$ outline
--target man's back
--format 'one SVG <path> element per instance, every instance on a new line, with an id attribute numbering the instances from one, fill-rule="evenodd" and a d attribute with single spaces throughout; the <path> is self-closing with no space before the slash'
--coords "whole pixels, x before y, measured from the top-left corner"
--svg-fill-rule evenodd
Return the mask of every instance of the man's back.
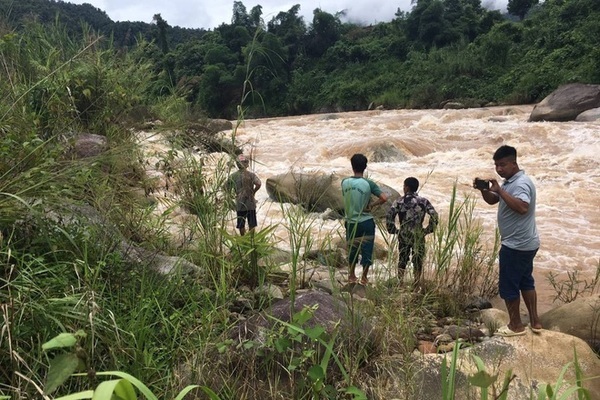
<path id="1" fill-rule="evenodd" d="M 245 169 L 240 169 L 232 174 L 229 179 L 230 186 L 235 190 L 236 196 L 236 209 L 241 211 L 248 210 L 252 210 L 256 209 L 256 201 L 254 196 L 255 192 L 255 186 L 260 185 L 260 181 L 257 175 Z"/>
<path id="2" fill-rule="evenodd" d="M 407 235 L 423 231 L 423 222 L 427 213 L 430 217 L 429 225 L 431 230 L 437 225 L 438 218 L 438 214 L 429 200 L 414 193 L 409 192 L 394 202 L 390 210 L 389 223 L 393 223 L 396 215 L 399 215 L 400 224 L 399 233 Z"/>
<path id="3" fill-rule="evenodd" d="M 372 190 L 376 191 L 372 194 L 379 195 L 381 191 L 374 182 L 362 177 L 350 177 L 343 179 L 341 183 L 344 200 L 346 219 L 348 222 L 357 223 L 373 218 L 371 214 L 365 210 L 371 198 Z"/>

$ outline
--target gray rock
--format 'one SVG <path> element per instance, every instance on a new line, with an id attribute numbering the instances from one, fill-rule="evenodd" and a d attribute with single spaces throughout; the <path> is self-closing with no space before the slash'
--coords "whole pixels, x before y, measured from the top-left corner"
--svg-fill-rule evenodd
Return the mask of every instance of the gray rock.
<path id="1" fill-rule="evenodd" d="M 463 104 L 464 103 L 459 102 L 447 102 L 447 103 L 443 105 L 443 109 L 463 109 L 467 107 Z"/>
<path id="2" fill-rule="evenodd" d="M 278 286 L 271 284 L 267 283 L 260 286 L 254 290 L 255 295 L 266 297 L 273 300 L 280 300 L 284 298 L 283 292 Z"/>
<path id="3" fill-rule="evenodd" d="M 277 175 L 266 180 L 266 188 L 269 195 L 272 200 L 276 201 L 302 205 L 308 212 L 323 212 L 329 209 L 333 210 L 339 217 L 343 216 L 344 208 L 344 204 L 341 189 L 341 181 L 343 178 L 335 174 L 315 173 L 300 173 L 288 172 L 288 173 Z M 380 187 L 387 195 L 389 199 L 387 203 L 373 210 L 373 215 L 379 218 L 383 218 L 394 200 L 400 197 L 399 192 L 384 184 L 378 183 Z"/>
<path id="4" fill-rule="evenodd" d="M 600 107 L 590 109 L 583 112 L 578 115 L 577 116 L 575 120 L 579 122 L 591 122 L 595 121 L 600 120 Z"/>
<path id="5" fill-rule="evenodd" d="M 583 298 L 579 298 L 569 303 L 557 307 L 541 315 L 540 318 L 542 324 L 545 329 L 561 332 L 577 337 L 587 342 L 592 345 L 594 341 L 600 339 L 600 296 L 599 294 Z"/>
<path id="6" fill-rule="evenodd" d="M 574 120 L 577 116 L 583 112 L 591 109 L 600 107 L 600 85 L 584 84 L 573 83 L 561 86 L 536 105 L 530 114 L 529 121 L 569 121 Z"/>
<path id="7" fill-rule="evenodd" d="M 292 316 L 306 308 L 311 309 L 312 316 L 302 325 L 302 329 L 321 327 L 330 335 L 334 335 L 341 341 L 351 338 L 354 342 L 361 341 L 365 348 L 375 348 L 377 344 L 371 334 L 373 329 L 366 319 L 361 317 L 356 307 L 352 311 L 341 299 L 318 290 L 311 290 L 297 294 L 295 299 L 293 311 L 290 297 L 274 303 L 269 309 L 240 322 L 238 326 L 234 327 L 230 333 L 230 337 L 236 341 L 241 342 L 249 340 L 259 342 L 266 340 L 266 332 L 277 330 L 280 322 L 288 323 L 292 322 Z"/>
<path id="8" fill-rule="evenodd" d="M 497 394 L 500 389 L 505 375 L 510 369 L 514 377 L 509 386 L 507 399 L 530 399 L 532 392 L 536 398 L 540 385 L 545 384 L 556 385 L 565 366 L 567 366 L 562 386 L 557 391 L 562 394 L 576 381 L 574 366 L 570 364 L 573 360 L 575 350 L 584 378 L 583 386 L 588 390 L 592 399 L 600 398 L 600 380 L 594 379 L 600 370 L 600 360 L 583 341 L 575 337 L 552 331 L 544 331 L 540 334 L 533 334 L 528 330 L 527 335 L 509 338 L 494 338 L 460 350 L 458 354 L 455 399 L 480 398 L 480 389 L 468 384 L 468 379 L 478 371 L 473 355 L 481 358 L 487 372 L 493 375 L 498 374 L 498 380 L 495 384 Z M 440 369 L 443 362 L 449 363 L 448 354 L 427 354 L 415 357 L 412 371 L 417 371 L 410 385 L 403 384 L 402 371 L 404 366 L 399 359 L 397 367 L 389 364 L 388 368 L 398 384 L 388 389 L 388 393 L 380 393 L 381 398 L 389 398 L 393 397 L 423 399 L 443 399 Z M 566 399 L 578 399 L 575 394 Z"/>
<path id="9" fill-rule="evenodd" d="M 72 147 L 74 156 L 80 159 L 98 156 L 103 153 L 108 149 L 108 141 L 106 137 L 101 135 L 86 133 L 79 134 L 74 137 Z"/>

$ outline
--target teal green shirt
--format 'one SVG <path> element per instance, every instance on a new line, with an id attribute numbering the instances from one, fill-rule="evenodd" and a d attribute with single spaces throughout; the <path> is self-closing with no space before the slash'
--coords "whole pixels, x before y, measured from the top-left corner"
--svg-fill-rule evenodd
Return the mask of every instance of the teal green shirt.
<path id="1" fill-rule="evenodd" d="M 373 216 L 368 212 L 365 209 L 369 203 L 372 194 L 378 197 L 381 195 L 382 191 L 376 183 L 368 178 L 358 177 L 349 177 L 342 180 L 341 185 L 345 208 L 345 216 L 347 221 L 353 223 L 359 223 L 373 218 Z"/>

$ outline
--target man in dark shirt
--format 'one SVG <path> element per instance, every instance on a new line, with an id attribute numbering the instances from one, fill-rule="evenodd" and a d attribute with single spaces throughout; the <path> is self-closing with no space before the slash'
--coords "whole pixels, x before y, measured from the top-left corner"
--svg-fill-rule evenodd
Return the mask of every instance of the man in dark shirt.
<path id="1" fill-rule="evenodd" d="M 423 261 L 425 254 L 425 236 L 435 230 L 439 220 L 438 214 L 428 199 L 418 195 L 417 192 L 419 185 L 419 181 L 413 177 L 405 178 L 403 190 L 405 195 L 396 200 L 388 212 L 386 218 L 386 224 L 388 232 L 394 234 L 398 234 L 399 249 L 398 278 L 402 284 L 406 268 L 412 252 L 412 262 L 414 269 L 414 288 L 420 285 L 423 267 Z M 426 214 L 430 215 L 427 227 L 423 229 L 423 224 Z M 395 222 L 397 215 L 401 227 L 397 228 Z"/>
<path id="2" fill-rule="evenodd" d="M 261 188 L 261 182 L 256 174 L 248 170 L 250 160 L 243 155 L 240 155 L 237 160 L 239 170 L 235 172 L 229 177 L 228 182 L 229 187 L 235 191 L 237 220 L 236 227 L 242 236 L 246 233 L 245 221 L 247 220 L 251 233 L 257 225 L 255 193 Z"/>

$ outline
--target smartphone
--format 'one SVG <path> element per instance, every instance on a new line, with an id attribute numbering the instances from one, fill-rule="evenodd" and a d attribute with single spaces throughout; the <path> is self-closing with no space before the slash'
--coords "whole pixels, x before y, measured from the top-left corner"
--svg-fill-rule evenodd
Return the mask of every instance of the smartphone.
<path id="1" fill-rule="evenodd" d="M 484 179 L 475 178 L 475 187 L 478 189 L 482 190 L 489 189 L 490 185 L 490 184 L 489 180 L 482 180 Z"/>

